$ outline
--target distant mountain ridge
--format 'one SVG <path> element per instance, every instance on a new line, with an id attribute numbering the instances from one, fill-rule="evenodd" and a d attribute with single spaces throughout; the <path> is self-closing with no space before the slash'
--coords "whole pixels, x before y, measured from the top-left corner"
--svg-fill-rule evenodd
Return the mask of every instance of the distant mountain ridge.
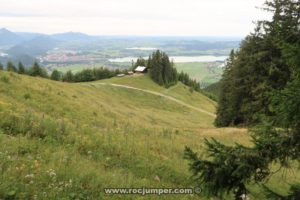
<path id="1" fill-rule="evenodd" d="M 14 45 L 19 43 L 23 41 L 23 38 L 20 36 L 4 28 L 0 29 L 0 46 L 7 45 Z"/>
<path id="2" fill-rule="evenodd" d="M 171 55 L 178 54 L 182 56 L 190 56 L 211 54 L 211 50 L 216 54 L 225 54 L 233 48 L 237 48 L 240 42 L 240 40 L 230 37 L 225 38 L 219 37 L 195 37 L 173 36 L 95 36 L 77 32 L 69 32 L 53 34 L 45 34 L 30 32 L 13 32 L 3 27 L 0 31 L 0 53 L 5 56 L 0 57 L 0 62 L 5 62 L 9 59 L 17 62 L 21 60 L 24 64 L 28 64 L 49 51 L 55 48 L 66 50 L 93 52 L 104 52 L 101 56 L 106 57 L 110 57 L 112 52 L 116 57 L 137 56 L 148 56 L 149 52 L 135 51 L 128 51 L 127 48 L 134 47 L 154 46 L 167 52 Z"/>
<path id="3" fill-rule="evenodd" d="M 37 33 L 17 32 L 13 32 L 3 28 L 0 31 L 0 49 L 3 49 L 5 53 L 7 53 L 12 60 L 21 60 L 26 57 L 25 64 L 28 60 L 30 62 L 35 59 L 35 57 L 45 54 L 48 51 L 66 42 L 90 42 L 95 40 L 99 37 L 95 36 L 92 36 L 85 34 L 77 32 L 69 32 L 49 35 L 45 34 Z M 0 58 L 0 61 L 6 62 L 7 58 Z M 27 58 L 32 57 L 31 60 Z"/>
<path id="4" fill-rule="evenodd" d="M 60 33 L 51 35 L 51 37 L 58 40 L 71 41 L 76 41 L 85 40 L 83 41 L 89 40 L 93 40 L 97 39 L 97 36 L 91 36 L 83 33 L 77 32 L 68 32 L 64 33 Z"/>
<path id="5" fill-rule="evenodd" d="M 60 42 L 61 41 L 56 40 L 51 37 L 42 35 L 43 36 L 38 36 L 33 38 L 33 39 L 26 41 L 23 42 L 11 48 L 7 51 L 10 55 L 19 56 L 26 54 L 29 55 L 34 56 L 38 56 L 47 52 L 47 51 L 52 49 L 56 47 Z"/>

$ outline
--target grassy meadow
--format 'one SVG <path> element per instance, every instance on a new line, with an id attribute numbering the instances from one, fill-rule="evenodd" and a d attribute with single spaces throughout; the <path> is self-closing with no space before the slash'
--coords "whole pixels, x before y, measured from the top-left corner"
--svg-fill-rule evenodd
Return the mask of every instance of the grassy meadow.
<path id="1" fill-rule="evenodd" d="M 104 194 L 104 188 L 115 187 L 119 188 L 140 187 L 159 187 L 168 188 L 193 187 L 187 161 L 183 159 L 184 146 L 188 146 L 205 156 L 203 139 L 213 137 L 228 144 L 233 144 L 237 142 L 251 146 L 250 137 L 245 129 L 231 128 L 216 129 L 213 125 L 214 117 L 194 110 L 162 97 L 134 90 L 105 85 L 99 83 L 110 83 L 121 84 L 162 93 L 180 100 L 186 103 L 214 113 L 216 108 L 216 103 L 199 93 L 190 91 L 186 86 L 179 84 L 167 89 L 158 86 L 151 81 L 148 76 L 139 76 L 110 79 L 88 83 L 65 83 L 0 71 L 0 199 L 208 199 L 202 195 L 164 195 L 160 196 L 152 195 L 147 196 L 129 195 L 112 195 Z M 278 182 L 283 178 L 278 175 L 271 178 L 270 186 L 278 189 L 283 193 L 287 192 L 286 187 Z M 254 199 L 264 199 L 259 187 L 252 187 Z M 289 182 L 296 181 L 300 173 L 287 171 L 285 175 L 289 177 L 296 173 L 292 178 L 288 178 Z"/>
<path id="2" fill-rule="evenodd" d="M 223 71 L 222 68 L 218 67 L 221 64 L 217 62 L 191 62 L 187 63 L 175 63 L 175 66 L 178 72 L 182 71 L 188 74 L 191 78 L 195 79 L 200 82 L 203 86 L 207 86 L 214 83 L 219 81 L 221 77 Z"/>

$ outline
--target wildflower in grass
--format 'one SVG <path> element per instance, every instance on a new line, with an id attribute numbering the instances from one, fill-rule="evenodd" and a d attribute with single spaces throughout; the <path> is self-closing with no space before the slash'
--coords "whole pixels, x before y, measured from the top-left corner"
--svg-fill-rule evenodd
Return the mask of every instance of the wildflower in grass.
<path id="1" fill-rule="evenodd" d="M 68 156 L 64 156 L 63 158 L 63 162 L 68 163 L 69 159 L 69 157 Z"/>
<path id="2" fill-rule="evenodd" d="M 55 170 L 51 169 L 49 169 L 48 171 L 47 169 L 47 174 L 51 177 L 56 177 L 56 173 Z"/>
<path id="3" fill-rule="evenodd" d="M 34 164 L 35 168 L 39 168 L 40 164 L 37 159 L 36 161 L 35 159 Z"/>
<path id="4" fill-rule="evenodd" d="M 65 183 L 65 187 L 68 188 L 72 187 L 72 179 L 69 180 L 69 181 Z"/>
<path id="5" fill-rule="evenodd" d="M 33 179 L 34 178 L 34 174 L 28 174 L 24 177 L 27 179 Z"/>

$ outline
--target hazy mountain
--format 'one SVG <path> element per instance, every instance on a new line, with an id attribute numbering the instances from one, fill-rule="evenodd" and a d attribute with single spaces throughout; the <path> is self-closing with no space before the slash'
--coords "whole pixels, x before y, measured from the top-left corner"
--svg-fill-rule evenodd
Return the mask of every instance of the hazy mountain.
<path id="1" fill-rule="evenodd" d="M 187 56 L 210 55 L 228 55 L 231 49 L 238 47 L 241 40 L 239 38 L 227 37 L 205 37 L 163 36 L 93 36 L 78 32 L 68 32 L 49 35 L 31 32 L 12 32 L 4 28 L 0 30 L 0 45 L 1 53 L 7 53 L 9 56 L 2 56 L 1 60 L 5 60 L 9 59 L 30 61 L 40 56 L 57 47 L 61 49 L 79 51 L 83 52 L 87 55 L 91 52 L 97 52 L 98 58 L 109 57 L 148 56 L 150 52 L 129 48 L 144 47 L 151 47 L 163 50 L 173 56 Z"/>
<path id="2" fill-rule="evenodd" d="M 97 37 L 96 36 L 92 36 L 85 34 L 77 32 L 65 32 L 67 33 L 63 33 L 55 34 L 51 35 L 51 37 L 58 40 L 69 41 L 88 41 L 97 39 Z"/>
<path id="3" fill-rule="evenodd" d="M 23 38 L 23 41 L 28 40 L 32 40 L 32 39 L 37 37 L 40 36 L 46 36 L 45 34 L 37 33 L 23 32 L 15 32 L 15 34 Z"/>
<path id="4" fill-rule="evenodd" d="M 18 63 L 18 62 L 22 62 L 25 66 L 25 67 L 29 67 L 32 66 L 33 63 L 36 59 L 35 58 L 28 55 L 23 54 L 23 55 L 14 56 L 6 57 L 0 57 L 0 61 L 3 65 L 7 65 L 5 64 L 10 60 L 11 62 L 12 60 L 15 65 L 19 64 Z"/>
<path id="5" fill-rule="evenodd" d="M 0 30 L 0 45 L 14 45 L 19 43 L 23 41 L 23 38 L 12 32 L 4 28 L 3 28 L 1 29 Z"/>
<path id="6" fill-rule="evenodd" d="M 39 36 L 32 39 L 21 43 L 11 48 L 7 51 L 9 55 L 14 56 L 26 55 L 33 56 L 37 56 L 45 53 L 50 50 L 54 48 L 59 44 L 60 44 L 60 41 L 50 38 L 52 37 L 46 36 Z"/>

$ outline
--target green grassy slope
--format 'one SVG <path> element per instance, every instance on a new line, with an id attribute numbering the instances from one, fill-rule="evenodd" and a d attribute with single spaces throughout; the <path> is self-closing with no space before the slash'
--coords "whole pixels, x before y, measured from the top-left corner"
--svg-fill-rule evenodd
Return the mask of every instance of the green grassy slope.
<path id="1" fill-rule="evenodd" d="M 206 110 L 210 112 L 215 113 L 216 107 L 217 104 L 204 95 L 200 93 L 196 92 L 190 92 L 187 86 L 186 86 L 179 82 L 177 85 L 169 88 L 160 87 L 159 85 L 155 84 L 153 84 L 153 81 L 147 75 L 143 76 L 134 76 L 128 77 L 107 79 L 99 81 L 97 82 L 104 83 L 111 83 L 125 85 L 143 89 L 145 89 L 161 93 L 175 98 L 183 101 L 189 104 Z"/>
<path id="2" fill-rule="evenodd" d="M 104 195 L 103 189 L 109 187 L 189 187 L 193 185 L 189 177 L 188 164 L 183 158 L 183 150 L 186 145 L 198 151 L 203 151 L 203 138 L 215 137 L 228 144 L 238 142 L 249 144 L 249 136 L 245 130 L 229 128 L 223 129 L 215 129 L 212 124 L 214 117 L 194 110 L 170 100 L 159 96 L 130 89 L 122 88 L 99 84 L 100 82 L 74 84 L 58 82 L 0 71 L 0 191 L 0 199 L 127 199 L 157 199 L 157 196 Z M 117 82 L 121 84 L 130 84 L 171 95 L 189 104 L 200 106 L 210 112 L 215 112 L 214 103 L 199 93 L 190 93 L 188 89 L 180 84 L 166 91 L 153 83 L 146 77 L 131 77 L 120 79 L 111 79 L 102 82 Z M 193 195 L 163 195 L 159 199 L 206 199 Z"/>

